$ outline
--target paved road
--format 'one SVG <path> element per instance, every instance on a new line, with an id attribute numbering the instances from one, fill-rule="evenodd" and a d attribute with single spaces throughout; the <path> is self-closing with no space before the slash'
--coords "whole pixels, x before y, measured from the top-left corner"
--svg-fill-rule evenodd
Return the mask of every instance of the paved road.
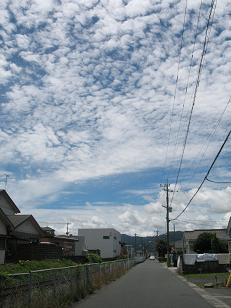
<path id="1" fill-rule="evenodd" d="M 225 303 L 231 307 L 231 289 L 229 288 L 225 289 L 223 288 L 215 289 L 217 288 L 213 288 L 205 290 L 214 297 L 220 300 Z"/>
<path id="2" fill-rule="evenodd" d="M 213 307 L 209 304 L 199 295 L 183 281 L 178 278 L 177 275 L 171 272 L 160 264 L 149 260 L 136 266 L 119 279 L 101 289 L 94 294 L 89 296 L 84 300 L 78 303 L 74 304 L 72 308 L 209 308 Z"/>

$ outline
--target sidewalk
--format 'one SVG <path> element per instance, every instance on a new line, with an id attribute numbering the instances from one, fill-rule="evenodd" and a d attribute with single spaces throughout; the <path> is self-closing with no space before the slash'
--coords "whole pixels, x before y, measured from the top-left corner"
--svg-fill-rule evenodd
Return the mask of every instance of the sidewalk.
<path id="1" fill-rule="evenodd" d="M 148 261 L 136 266 L 125 275 L 116 281 L 104 287 L 100 290 L 80 302 L 74 304 L 71 308 L 210 308 L 215 306 L 210 304 L 203 298 L 192 288 L 175 274 L 154 261 Z"/>

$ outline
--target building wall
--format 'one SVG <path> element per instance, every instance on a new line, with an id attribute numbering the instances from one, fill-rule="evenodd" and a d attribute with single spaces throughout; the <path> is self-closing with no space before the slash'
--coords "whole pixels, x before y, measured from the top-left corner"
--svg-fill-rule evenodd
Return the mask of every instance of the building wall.
<path id="1" fill-rule="evenodd" d="M 0 264 L 4 264 L 5 262 L 5 250 L 1 250 L 0 248 Z"/>
<path id="2" fill-rule="evenodd" d="M 1 221 L 1 217 L 0 219 L 0 235 L 6 235 L 7 234 L 7 230 L 5 224 Z"/>
<path id="3" fill-rule="evenodd" d="M 0 207 L 6 215 L 14 215 L 15 213 L 8 201 L 3 197 L 5 196 L 0 195 Z"/>
<path id="4" fill-rule="evenodd" d="M 17 233 L 18 232 L 28 233 L 32 235 L 37 235 L 35 236 L 39 235 L 38 231 L 37 230 L 33 225 L 31 221 L 29 219 L 27 220 L 18 227 L 16 229 Z"/>
<path id="5" fill-rule="evenodd" d="M 83 255 L 83 251 L 86 250 L 86 246 L 85 239 L 83 236 L 78 236 L 78 241 L 75 241 L 75 256 L 81 256 Z"/>
<path id="6" fill-rule="evenodd" d="M 78 231 L 78 235 L 80 236 L 84 236 L 85 238 L 86 244 L 86 248 L 89 250 L 95 250 L 99 249 L 101 253 L 101 257 L 105 259 L 106 258 L 114 258 L 120 255 L 120 248 L 121 234 L 117 231 L 114 229 L 110 228 L 106 228 L 104 229 L 79 229 Z"/>

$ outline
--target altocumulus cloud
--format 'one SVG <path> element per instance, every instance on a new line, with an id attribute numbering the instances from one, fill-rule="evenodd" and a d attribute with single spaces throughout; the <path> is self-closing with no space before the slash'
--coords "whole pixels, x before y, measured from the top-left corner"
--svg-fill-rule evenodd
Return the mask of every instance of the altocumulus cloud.
<path id="1" fill-rule="evenodd" d="M 164 157 L 168 148 L 168 169 L 175 172 L 176 159 L 180 153 L 180 147 L 176 147 L 176 137 L 182 145 L 186 122 L 191 104 L 209 9 L 210 1 L 203 1 L 196 44 L 193 46 L 200 1 L 189 1 L 187 11 L 183 45 L 180 52 L 180 40 L 183 22 L 185 1 L 123 0 L 82 1 L 60 0 L 38 1 L 15 1 L 5 0 L 0 5 L 0 42 L 1 46 L 0 65 L 1 112 L 0 117 L 0 169 L 11 174 L 12 180 L 9 188 L 13 195 L 23 206 L 34 209 L 38 215 L 42 214 L 36 207 L 42 198 L 47 197 L 49 201 L 61 197 L 60 192 L 68 188 L 70 183 L 88 180 L 94 178 L 154 168 L 166 168 Z M 188 170 L 192 170 L 191 162 L 196 160 L 227 101 L 230 94 L 231 71 L 230 22 L 230 0 L 218 1 L 205 60 L 184 163 Z M 121 207 L 122 212 L 117 222 L 124 231 L 133 232 L 129 224 L 140 224 L 140 233 L 148 224 L 148 212 L 154 205 L 159 208 L 161 200 L 156 200 L 135 210 L 127 205 Z M 227 201 L 220 207 L 224 210 L 219 210 L 218 201 L 222 196 L 229 201 L 229 187 L 201 192 L 197 199 L 207 207 L 214 205 L 214 212 L 218 211 L 226 215 L 229 210 Z M 205 158 L 200 163 L 200 168 L 206 167 L 225 136 L 230 118 L 230 107 L 223 117 L 222 122 L 209 144 Z M 168 147 L 167 138 L 169 132 L 169 116 L 173 100 L 179 53 L 180 57 L 179 76 L 172 122 L 172 132 Z M 179 125 L 192 51 L 195 47 L 190 77 L 180 131 Z M 93 226 L 97 221 L 101 226 L 107 221 L 105 212 L 94 205 L 92 212 L 99 210 L 100 215 L 94 215 Z M 176 211 L 185 205 L 185 195 L 178 194 L 179 201 L 175 206 Z M 154 222 L 150 220 L 150 231 L 154 224 L 161 225 L 158 217 Z M 191 180 L 187 180 L 190 187 Z M 111 217 L 111 224 L 115 223 Z M 221 161 L 220 168 L 224 167 Z M 186 194 L 190 194 L 190 188 Z"/>

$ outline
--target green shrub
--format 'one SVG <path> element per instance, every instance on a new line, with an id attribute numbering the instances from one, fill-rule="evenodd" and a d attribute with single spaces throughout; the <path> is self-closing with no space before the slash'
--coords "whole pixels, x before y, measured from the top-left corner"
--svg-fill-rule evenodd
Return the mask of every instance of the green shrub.
<path id="1" fill-rule="evenodd" d="M 88 254 L 86 258 L 88 263 L 100 263 L 102 262 L 102 258 L 97 254 L 90 253 L 92 254 Z"/>

